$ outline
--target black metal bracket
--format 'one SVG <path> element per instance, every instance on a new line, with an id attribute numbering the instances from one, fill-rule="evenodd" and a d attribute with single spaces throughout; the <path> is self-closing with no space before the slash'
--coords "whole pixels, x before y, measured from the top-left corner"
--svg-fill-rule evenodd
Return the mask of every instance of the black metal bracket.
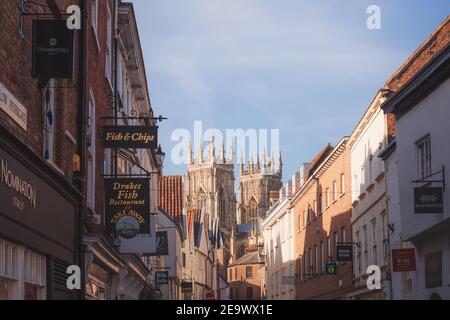
<path id="1" fill-rule="evenodd" d="M 360 247 L 360 243 L 358 242 L 337 242 L 336 245 L 357 245 L 355 246 Z"/>
<path id="2" fill-rule="evenodd" d="M 18 31 L 19 35 L 20 43 L 22 45 L 25 38 L 24 23 L 24 17 L 30 16 L 34 17 L 38 17 L 43 19 L 50 18 L 55 18 L 56 15 L 52 13 L 38 13 L 27 11 L 31 10 L 30 6 L 36 6 L 47 9 L 51 9 L 46 5 L 35 1 L 29 0 L 28 1 L 22 0 L 18 0 L 18 6 L 20 17 L 20 22 Z M 65 12 L 60 10 L 61 11 L 57 14 L 62 17 L 69 17 L 70 15 Z"/>
<path id="3" fill-rule="evenodd" d="M 431 174 L 427 176 L 417 180 L 411 181 L 411 182 L 416 184 L 419 183 L 442 183 L 444 193 L 445 191 L 446 184 L 445 181 L 445 165 L 444 167 L 443 165 L 441 170 Z M 442 179 L 440 180 L 428 180 L 428 179 L 437 175 L 438 175 L 441 174 Z"/>
<path id="4" fill-rule="evenodd" d="M 146 114 L 140 114 L 138 110 L 134 109 L 133 108 L 130 112 L 130 116 L 125 115 L 122 111 L 123 116 L 106 116 L 100 117 L 100 120 L 153 120 L 156 122 L 161 122 L 165 120 L 168 120 L 168 118 L 162 116 L 156 117 L 151 117 L 150 115 Z"/>

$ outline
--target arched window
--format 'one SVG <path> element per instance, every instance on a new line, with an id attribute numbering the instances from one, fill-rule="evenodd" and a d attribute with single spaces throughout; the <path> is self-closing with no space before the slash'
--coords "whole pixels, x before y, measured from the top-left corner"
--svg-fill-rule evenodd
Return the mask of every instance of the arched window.
<path id="1" fill-rule="evenodd" d="M 256 221 L 257 219 L 257 210 L 258 208 L 256 200 L 252 197 L 252 198 L 250 201 L 249 207 L 249 211 L 248 222 Z"/>
<path id="2" fill-rule="evenodd" d="M 225 197 L 223 189 L 221 189 L 219 193 L 218 200 L 218 213 L 220 220 L 221 223 L 225 223 L 226 221 L 225 202 Z"/>

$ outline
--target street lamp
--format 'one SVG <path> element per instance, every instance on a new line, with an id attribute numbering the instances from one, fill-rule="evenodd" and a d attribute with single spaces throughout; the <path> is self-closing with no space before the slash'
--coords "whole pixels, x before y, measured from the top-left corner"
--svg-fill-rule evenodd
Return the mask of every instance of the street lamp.
<path id="1" fill-rule="evenodd" d="M 155 158 L 157 163 L 157 166 L 161 168 L 163 165 L 165 157 L 166 154 L 163 151 L 161 146 L 160 144 L 155 154 Z"/>

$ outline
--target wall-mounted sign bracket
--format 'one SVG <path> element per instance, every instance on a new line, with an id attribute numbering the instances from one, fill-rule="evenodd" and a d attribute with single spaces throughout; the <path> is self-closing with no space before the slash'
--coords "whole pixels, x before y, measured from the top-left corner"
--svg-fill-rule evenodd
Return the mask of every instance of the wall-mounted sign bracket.
<path id="1" fill-rule="evenodd" d="M 411 182 L 415 184 L 424 183 L 424 184 L 431 183 L 441 183 L 443 188 L 444 193 L 445 191 L 445 186 L 446 188 L 445 179 L 445 165 L 444 167 L 443 165 L 441 170 L 431 174 L 430 175 L 417 180 L 411 181 Z M 433 177 L 438 175 L 440 174 L 441 176 L 441 180 L 431 180 L 429 179 Z"/>
<path id="2" fill-rule="evenodd" d="M 22 0 L 18 0 L 18 6 L 20 17 L 19 27 L 18 32 L 21 46 L 23 44 L 25 37 L 24 22 L 24 18 L 29 16 L 44 19 L 58 18 L 65 17 L 71 16 L 64 11 L 60 11 L 56 13 L 41 13 L 31 12 L 31 7 L 36 6 L 50 10 L 53 10 L 49 6 L 35 1 L 29 0 L 28 1 Z"/>

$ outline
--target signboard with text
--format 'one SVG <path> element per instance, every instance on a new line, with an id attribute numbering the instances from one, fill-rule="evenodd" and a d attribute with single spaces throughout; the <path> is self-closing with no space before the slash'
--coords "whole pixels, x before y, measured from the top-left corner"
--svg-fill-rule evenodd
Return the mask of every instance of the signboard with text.
<path id="1" fill-rule="evenodd" d="M 181 286 L 182 293 L 192 293 L 193 291 L 193 286 L 192 282 L 183 282 L 182 281 Z"/>
<path id="2" fill-rule="evenodd" d="M 423 214 L 430 213 L 430 214 L 437 213 L 443 213 L 443 187 L 419 187 L 414 189 L 414 205 L 415 213 Z"/>
<path id="3" fill-rule="evenodd" d="M 155 284 L 160 285 L 168 284 L 169 282 L 169 272 L 167 271 L 159 271 L 155 273 Z"/>
<path id="4" fill-rule="evenodd" d="M 393 272 L 400 272 L 415 271 L 416 269 L 415 253 L 415 249 L 411 248 L 407 249 L 393 249 L 392 252 L 392 256 Z"/>
<path id="5" fill-rule="evenodd" d="M 103 142 L 105 148 L 118 149 L 124 148 L 141 149 L 158 149 L 158 139 L 157 135 L 158 131 L 158 127 L 140 126 L 105 126 L 102 128 L 103 132 Z"/>
<path id="6" fill-rule="evenodd" d="M 54 78 L 58 79 L 72 79 L 73 75 L 74 55 L 74 31 L 67 28 L 66 20 L 33 20 L 33 32 L 32 55 L 32 78 L 50 79 Z"/>
<path id="7" fill-rule="evenodd" d="M 336 247 L 336 260 L 341 262 L 352 261 L 353 259 L 353 244 L 337 244 Z"/>
<path id="8" fill-rule="evenodd" d="M 140 234 L 150 234 L 150 183 L 149 179 L 136 179 L 126 178 L 112 179 L 109 178 L 105 180 L 105 202 L 106 228 L 107 232 L 115 234 L 125 239 L 132 239 L 136 237 Z"/>
<path id="9" fill-rule="evenodd" d="M 169 255 L 168 235 L 167 231 L 160 231 L 156 232 L 156 249 L 155 253 L 151 253 L 150 256 L 165 256 Z"/>
<path id="10" fill-rule="evenodd" d="M 12 119 L 24 130 L 27 131 L 27 110 L 9 90 L 0 82 L 0 110 L 2 110 Z"/>

